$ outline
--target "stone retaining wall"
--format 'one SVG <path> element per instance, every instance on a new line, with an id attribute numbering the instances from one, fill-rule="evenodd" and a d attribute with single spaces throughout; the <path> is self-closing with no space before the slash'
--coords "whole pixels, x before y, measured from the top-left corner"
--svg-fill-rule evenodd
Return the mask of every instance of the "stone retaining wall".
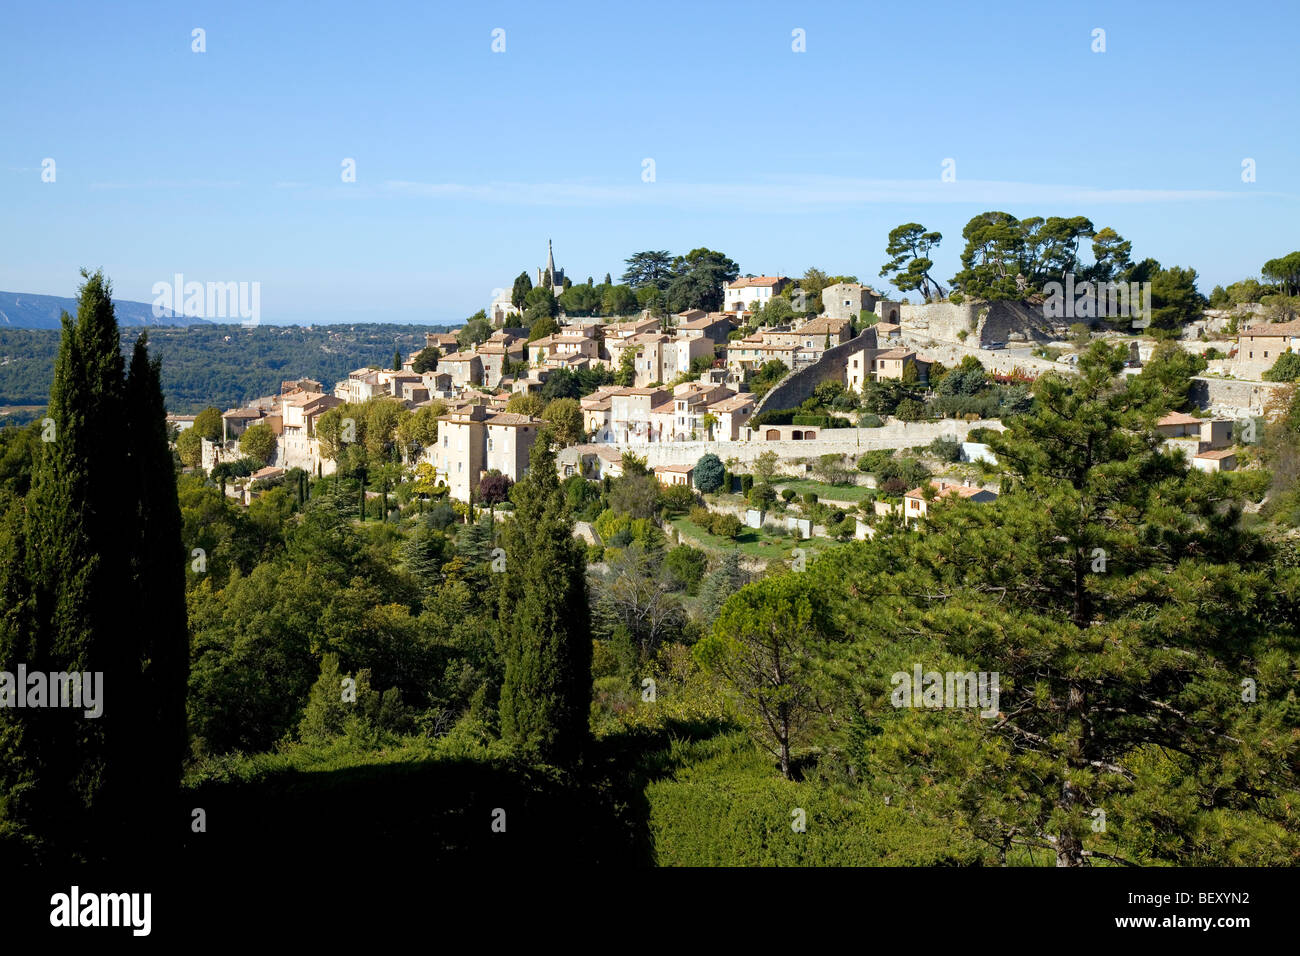
<path id="1" fill-rule="evenodd" d="M 1276 383 L 1235 379 L 1225 379 L 1197 376 L 1192 379 L 1192 386 L 1189 394 L 1192 401 L 1199 407 L 1218 415 L 1233 417 L 1262 415 L 1274 399 L 1287 387 L 1286 383 Z"/>
<path id="2" fill-rule="evenodd" d="M 819 430 L 817 439 L 810 441 L 669 442 L 663 443 L 613 445 L 620 451 L 646 457 L 649 466 L 673 464 L 693 464 L 706 453 L 712 452 L 725 462 L 731 457 L 747 464 L 766 451 L 776 451 L 780 459 L 800 458 L 814 458 L 824 454 L 858 454 L 881 448 L 902 448 L 927 444 L 939 437 L 951 437 L 963 441 L 969 431 L 980 426 L 1001 429 L 1001 423 L 996 420 L 974 421 L 945 420 L 938 422 L 903 423 L 893 422 L 880 428 L 860 428 Z"/>

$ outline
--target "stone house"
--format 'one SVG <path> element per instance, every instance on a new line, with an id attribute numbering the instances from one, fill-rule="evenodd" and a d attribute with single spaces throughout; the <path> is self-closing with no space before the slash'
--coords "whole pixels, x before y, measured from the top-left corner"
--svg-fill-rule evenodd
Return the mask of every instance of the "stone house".
<path id="1" fill-rule="evenodd" d="M 999 497 L 996 493 L 973 486 L 946 482 L 939 480 L 932 480 L 928 486 L 934 490 L 930 501 L 926 498 L 924 486 L 913 489 L 904 495 L 903 512 L 904 520 L 908 521 L 926 517 L 931 504 L 950 498 L 958 498 L 982 503 L 995 501 Z"/>
<path id="2" fill-rule="evenodd" d="M 439 436 L 432 458 L 438 481 L 447 485 L 451 497 L 466 503 L 471 501 L 482 477 L 488 471 L 497 470 L 513 481 L 518 481 L 527 471 L 530 451 L 542 422 L 524 415 L 509 413 L 491 414 L 486 406 L 474 403 L 439 418 Z"/>
<path id="3" fill-rule="evenodd" d="M 685 464 L 676 464 L 674 465 L 657 465 L 653 470 L 656 478 L 663 486 L 690 486 L 695 465 Z"/>
<path id="4" fill-rule="evenodd" d="M 772 298 L 780 294 L 790 283 L 789 278 L 776 276 L 758 276 L 756 277 L 742 277 L 725 284 L 723 310 L 732 315 L 747 312 L 752 312 L 767 305 Z"/>
<path id="5" fill-rule="evenodd" d="M 1283 323 L 1267 323 L 1248 327 L 1239 332 L 1237 348 L 1234 364 L 1235 374 L 1242 378 L 1259 379 L 1263 372 L 1269 371 L 1282 353 L 1300 351 L 1300 318 Z"/>

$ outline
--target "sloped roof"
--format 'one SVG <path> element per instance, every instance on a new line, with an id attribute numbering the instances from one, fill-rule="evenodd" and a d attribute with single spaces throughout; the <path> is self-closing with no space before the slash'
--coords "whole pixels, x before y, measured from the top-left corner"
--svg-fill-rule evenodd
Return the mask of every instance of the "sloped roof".
<path id="1" fill-rule="evenodd" d="M 540 424 L 539 420 L 531 418 L 530 416 L 521 414 L 504 412 L 492 416 L 486 419 L 486 423 L 490 425 L 516 426 L 536 424 Z"/>
<path id="2" fill-rule="evenodd" d="M 928 484 L 935 489 L 935 498 L 942 498 L 954 495 L 963 498 L 970 498 L 981 493 L 986 493 L 996 497 L 996 493 L 987 491 L 977 486 L 970 486 L 940 481 L 932 481 Z M 924 486 L 920 486 L 904 494 L 905 498 L 924 498 Z"/>
<path id="3" fill-rule="evenodd" d="M 1267 324 L 1252 326 L 1244 330 L 1241 334 L 1255 337 L 1266 336 L 1270 337 L 1275 336 L 1281 337 L 1300 336 L 1300 318 L 1288 322 Z"/>

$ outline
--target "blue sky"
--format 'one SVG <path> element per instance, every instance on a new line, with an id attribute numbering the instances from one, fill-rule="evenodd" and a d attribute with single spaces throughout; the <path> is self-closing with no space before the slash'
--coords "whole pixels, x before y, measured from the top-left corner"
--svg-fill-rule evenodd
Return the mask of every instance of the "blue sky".
<path id="1" fill-rule="evenodd" d="M 187 280 L 260 282 L 263 322 L 456 321 L 487 304 L 494 289 L 543 263 L 548 237 L 571 279 L 621 274 L 623 258 L 640 249 L 718 248 L 751 273 L 798 275 L 811 266 L 876 282 L 889 228 L 913 220 L 945 234 L 936 261 L 943 280 L 956 271 L 964 222 L 986 208 L 1024 215 L 1084 215 L 1134 241 L 1134 255 L 1197 268 L 1203 290 L 1257 273 L 1262 261 L 1300 248 L 1300 164 L 1294 106 L 1297 3 L 1126 3 L 475 3 L 49 3 L 8 6 L 0 48 L 0 290 L 72 296 L 81 265 L 105 267 L 120 298 L 151 301 L 153 284 L 183 272 Z M 341 182 L 343 159 L 356 159 L 357 182 Z M 193 28 L 206 30 L 206 53 L 191 52 Z M 44 158 L 55 159 L 56 182 L 40 181 Z M 1241 182 L 1244 158 L 1256 161 L 1256 182 Z M 493 29 L 505 29 L 505 53 L 492 53 Z M 946 158 L 955 160 L 956 182 L 939 181 Z M 1093 53 L 1093 29 L 1105 29 L 1106 52 Z M 793 30 L 804 30 L 807 52 L 792 52 Z M 655 160 L 655 182 L 642 182 L 643 159 Z"/>

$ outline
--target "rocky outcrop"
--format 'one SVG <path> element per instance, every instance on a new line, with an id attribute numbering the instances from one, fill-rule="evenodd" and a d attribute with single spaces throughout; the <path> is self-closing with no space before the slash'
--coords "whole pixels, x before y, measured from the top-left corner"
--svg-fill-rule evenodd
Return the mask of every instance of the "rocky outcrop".
<path id="1" fill-rule="evenodd" d="M 928 339 L 936 343 L 962 344 L 971 347 L 979 347 L 996 342 L 1046 342 L 1052 339 L 1052 322 L 1043 315 L 1042 307 L 1028 302 L 1000 300 L 992 302 L 943 302 L 902 306 L 900 315 L 901 333 L 911 342 Z"/>

